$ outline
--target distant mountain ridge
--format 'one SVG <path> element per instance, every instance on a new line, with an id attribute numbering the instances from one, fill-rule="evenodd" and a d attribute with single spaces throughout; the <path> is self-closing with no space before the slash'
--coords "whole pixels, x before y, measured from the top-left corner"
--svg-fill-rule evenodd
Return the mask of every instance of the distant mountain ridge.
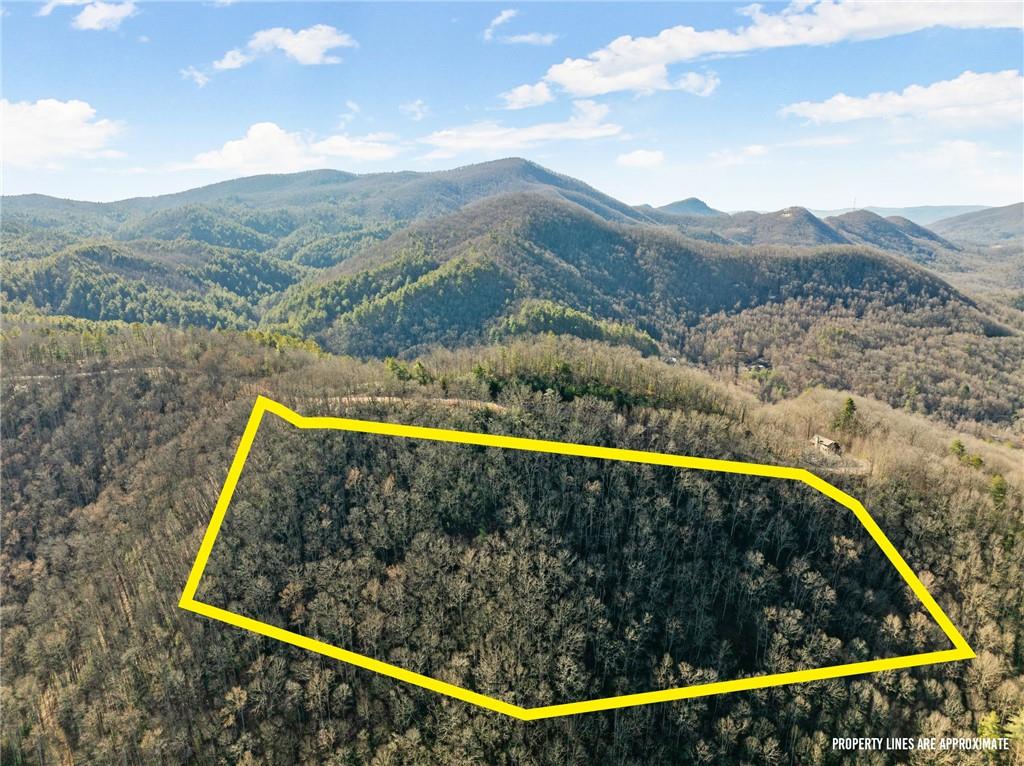
<path id="1" fill-rule="evenodd" d="M 536 198 L 583 209 L 605 222 L 643 229 L 667 228 L 695 241 L 730 247 L 820 247 L 857 245 L 874 248 L 927 265 L 942 264 L 955 273 L 961 261 L 959 243 L 897 215 L 885 218 L 866 210 L 821 219 L 805 208 L 796 207 L 765 213 L 751 211 L 727 214 L 692 196 L 657 208 L 647 205 L 631 207 L 583 182 L 517 157 L 441 171 L 355 174 L 330 169 L 242 178 L 167 195 L 105 203 L 80 202 L 30 195 L 3 198 L 4 257 L 13 261 L 57 254 L 87 239 L 123 243 L 126 257 L 139 258 L 180 273 L 180 254 L 196 243 L 218 249 L 218 263 L 250 261 L 253 265 L 238 284 L 219 275 L 213 283 L 230 282 L 229 292 L 261 290 L 271 304 L 277 299 L 264 286 L 282 283 L 277 264 L 284 264 L 290 279 L 303 281 L 302 269 L 311 268 L 314 282 L 326 279 L 339 267 L 345 273 L 403 237 L 418 222 L 441 219 L 475 227 L 480 237 L 495 235 L 493 221 L 459 218 L 459 213 L 487 200 L 509 198 L 495 209 Z M 209 316 L 218 318 L 228 309 L 234 323 L 253 315 L 225 298 Z M 96 271 L 113 267 L 87 263 L 80 272 L 98 280 Z M 204 275 L 193 289 L 205 296 L 213 291 Z M 444 239 L 450 234 L 434 227 L 432 237 Z M 162 249 L 143 244 L 149 242 L 169 243 Z"/>
<path id="2" fill-rule="evenodd" d="M 37 195 L 4 197 L 4 205 L 10 213 L 41 213 L 50 211 L 96 213 L 122 220 L 133 214 L 149 214 L 193 204 L 238 205 L 253 209 L 329 206 L 334 213 L 378 219 L 408 220 L 445 214 L 473 201 L 502 193 L 530 191 L 562 197 L 611 220 L 647 220 L 637 210 L 571 177 L 556 173 L 528 160 L 509 158 L 441 171 L 355 174 L 332 170 L 316 170 L 290 174 L 252 176 L 213 184 L 173 194 L 103 203 L 78 202 Z"/>
<path id="3" fill-rule="evenodd" d="M 956 216 L 938 221 L 934 224 L 935 231 L 950 238 L 983 245 L 1016 245 L 1024 251 L 1024 202 L 1002 207 L 985 209 Z"/>
<path id="4" fill-rule="evenodd" d="M 893 252 L 923 262 L 932 261 L 939 250 L 957 250 L 948 240 L 919 228 L 910 232 L 911 218 L 903 225 L 877 217 L 857 224 L 846 214 L 823 220 L 805 208 L 793 207 L 768 213 L 746 212 L 727 214 L 692 196 L 657 208 L 647 205 L 632 207 L 580 181 L 519 158 L 508 158 L 443 171 L 355 174 L 333 170 L 315 170 L 291 174 L 254 176 L 221 182 L 173 194 L 103 203 L 78 202 L 35 195 L 4 197 L 5 212 L 16 224 L 26 220 L 37 225 L 70 218 L 81 222 L 82 232 L 124 239 L 144 238 L 169 239 L 192 232 L 191 238 L 219 246 L 266 250 L 283 236 L 292 238 L 295 250 L 322 236 L 357 230 L 372 220 L 388 231 L 412 221 L 450 214 L 473 202 L 501 194 L 534 193 L 574 203 L 610 222 L 668 225 L 695 239 L 721 244 L 813 246 L 831 244 L 861 244 Z M 340 259 L 320 252 L 302 257 L 311 265 L 328 265 Z M 377 226 L 372 236 L 387 233 Z"/>
<path id="5" fill-rule="evenodd" d="M 870 206 L 859 208 L 854 207 L 834 209 L 810 209 L 817 216 L 823 218 L 838 216 L 858 210 L 866 210 L 882 217 L 889 217 L 896 216 L 905 218 L 919 225 L 928 226 L 932 223 L 945 218 L 986 209 L 989 206 L 977 205 L 928 205 L 924 206 L 894 207 L 884 207 Z"/>
<path id="6" fill-rule="evenodd" d="M 263 321 L 307 337 L 311 335 L 330 350 L 357 355 L 407 354 L 424 342 L 460 345 L 482 339 L 482 328 L 500 326 L 524 300 L 545 300 L 565 311 L 588 316 L 593 324 L 610 321 L 635 328 L 672 348 L 685 325 L 711 313 L 815 296 L 821 301 L 882 300 L 903 305 L 931 299 L 968 306 L 971 302 L 929 272 L 871 249 L 850 247 L 822 222 L 800 208 L 781 212 L 777 217 L 752 215 L 752 225 L 769 239 L 772 227 L 797 229 L 815 249 L 789 251 L 784 245 L 754 249 L 699 243 L 668 227 L 644 227 L 607 221 L 569 202 L 528 193 L 487 198 L 443 218 L 420 221 L 324 274 L 322 278 L 295 286 L 274 300 Z"/>
<path id="7" fill-rule="evenodd" d="M 681 215 L 646 207 L 632 208 L 574 179 L 521 160 L 506 160 L 442 172 L 354 175 L 330 171 L 243 179 L 167 197 L 107 204 L 76 203 L 35 196 L 4 200 L 0 293 L 3 312 L 254 331 L 352 356 L 407 358 L 440 346 L 455 349 L 527 335 L 557 333 L 683 358 L 741 377 L 764 360 L 782 372 L 761 375 L 763 397 L 823 383 L 837 389 L 858 389 L 902 406 L 929 386 L 927 407 L 953 418 L 977 414 L 1004 422 L 1018 409 L 1015 399 L 982 395 L 985 406 L 969 409 L 955 393 L 965 380 L 972 391 L 999 390 L 1013 376 L 1023 337 L 1017 314 L 1003 315 L 945 281 L 973 257 L 1008 263 L 995 284 L 1003 291 L 1015 284 L 1012 258 L 950 249 L 956 244 L 903 218 L 859 212 L 824 221 L 799 206 L 768 213 Z M 944 344 L 954 335 L 970 351 L 951 361 Z"/>
<path id="8" fill-rule="evenodd" d="M 925 262 L 931 260 L 939 249 L 957 251 L 959 247 L 930 231 L 905 218 L 894 216 L 885 218 L 866 210 L 858 210 L 838 216 L 826 218 L 825 223 L 843 235 L 848 241 L 874 246 L 892 252 L 897 252 L 918 261 Z"/>
<path id="9" fill-rule="evenodd" d="M 692 197 L 672 203 L 656 208 L 662 212 L 677 215 L 708 216 L 719 216 L 726 215 L 726 213 L 712 208 L 701 200 L 695 197 Z"/>

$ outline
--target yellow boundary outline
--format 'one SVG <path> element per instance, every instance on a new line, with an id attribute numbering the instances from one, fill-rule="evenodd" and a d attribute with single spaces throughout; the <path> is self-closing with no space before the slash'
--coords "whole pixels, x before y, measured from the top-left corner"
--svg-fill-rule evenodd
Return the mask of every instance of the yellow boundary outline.
<path id="1" fill-rule="evenodd" d="M 181 597 L 179 607 L 216 620 L 513 717 L 527 721 L 791 684 L 975 658 L 976 654 L 860 502 L 806 469 L 632 450 L 334 417 L 305 417 L 268 398 L 259 395 L 252 410 Z M 300 429 L 328 429 L 621 461 L 800 481 L 852 511 L 952 643 L 952 649 L 655 691 L 530 708 L 515 705 L 195 600 L 195 594 L 263 416 L 267 411 Z"/>

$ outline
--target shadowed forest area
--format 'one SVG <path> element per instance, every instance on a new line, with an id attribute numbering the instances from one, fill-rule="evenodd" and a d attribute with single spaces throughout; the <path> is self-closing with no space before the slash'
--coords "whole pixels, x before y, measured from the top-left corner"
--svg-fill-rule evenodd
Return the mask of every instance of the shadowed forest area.
<path id="1" fill-rule="evenodd" d="M 900 731 L 904 736 L 1019 734 L 1024 695 L 1022 500 L 1020 450 L 866 398 L 818 389 L 773 404 L 698 370 L 651 359 L 628 347 L 550 336 L 427 354 L 391 363 L 326 355 L 285 336 L 59 319 L 22 319 L 5 323 L 3 346 L 3 763 L 100 763 L 841 763 L 828 742 L 836 731 Z M 834 433 L 870 469 L 854 474 L 814 469 L 864 503 L 979 655 L 975 660 L 531 723 L 520 722 L 181 611 L 176 602 L 255 397 L 262 393 L 306 414 L 329 414 L 772 463 L 799 464 L 809 458 L 805 431 Z M 199 596 L 518 703 L 536 704 L 945 647 L 944 640 L 848 515 L 820 496 L 782 482 L 323 432 L 303 432 L 269 421 L 244 474 Z M 1011 763 L 1005 753 L 951 753 L 947 763 Z M 498 408 L 449 404 L 450 400 L 493 402 Z"/>

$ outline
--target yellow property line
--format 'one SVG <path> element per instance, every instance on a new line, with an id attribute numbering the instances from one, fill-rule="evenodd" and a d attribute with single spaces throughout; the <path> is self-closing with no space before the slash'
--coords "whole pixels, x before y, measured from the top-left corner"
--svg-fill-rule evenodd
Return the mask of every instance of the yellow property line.
<path id="1" fill-rule="evenodd" d="M 726 693 L 974 658 L 976 654 L 860 502 L 806 469 L 632 450 L 334 417 L 305 417 L 268 398 L 257 397 L 182 594 L 178 606 L 210 618 L 522 720 L 533 720 Z M 301 429 L 327 429 L 538 452 L 802 481 L 852 511 L 952 643 L 952 649 L 655 691 L 531 708 L 515 705 L 195 600 L 195 596 L 215 541 L 263 417 L 268 412 Z"/>

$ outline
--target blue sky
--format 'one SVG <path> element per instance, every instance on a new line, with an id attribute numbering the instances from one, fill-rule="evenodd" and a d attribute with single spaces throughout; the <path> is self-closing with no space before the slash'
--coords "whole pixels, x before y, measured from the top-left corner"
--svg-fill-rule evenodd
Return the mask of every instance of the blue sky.
<path id="1" fill-rule="evenodd" d="M 36 192 L 100 201 L 169 192 L 242 175 L 331 167 L 357 172 L 442 169 L 504 156 L 523 156 L 584 180 L 627 202 L 661 204 L 693 195 L 723 209 L 775 209 L 794 204 L 823 209 L 856 205 L 1008 204 L 1024 197 L 1021 65 L 1024 54 L 1021 3 L 815 3 L 772 4 L 690 3 L 621 4 L 461 3 L 154 3 L 94 0 L 60 0 L 52 4 L 5 3 L 2 17 L 4 194 Z"/>

